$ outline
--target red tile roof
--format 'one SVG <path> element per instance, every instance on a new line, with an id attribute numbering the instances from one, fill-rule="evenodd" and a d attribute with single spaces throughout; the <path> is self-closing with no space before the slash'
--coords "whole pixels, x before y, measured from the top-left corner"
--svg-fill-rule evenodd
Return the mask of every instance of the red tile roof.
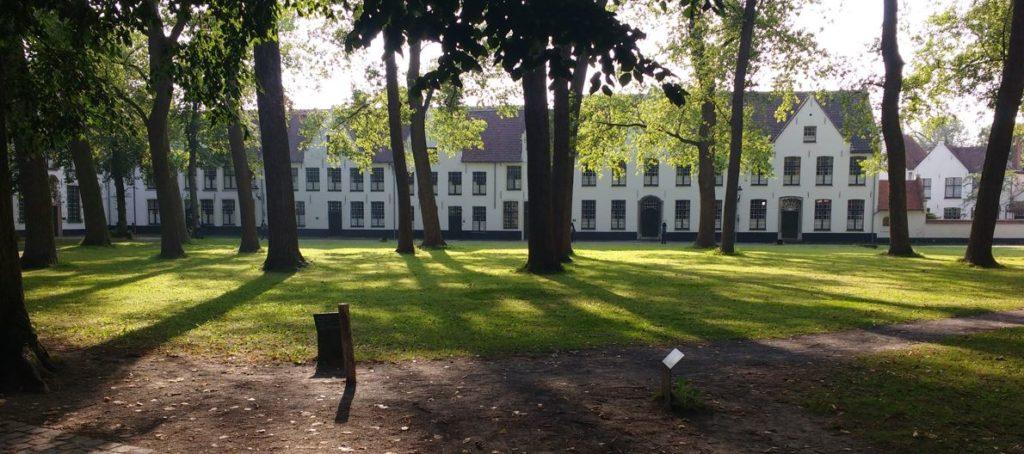
<path id="1" fill-rule="evenodd" d="M 907 207 L 908 211 L 924 211 L 923 188 L 921 180 L 916 179 L 906 181 L 907 199 Z M 880 180 L 877 201 L 877 211 L 889 211 L 889 181 L 885 180 Z"/>

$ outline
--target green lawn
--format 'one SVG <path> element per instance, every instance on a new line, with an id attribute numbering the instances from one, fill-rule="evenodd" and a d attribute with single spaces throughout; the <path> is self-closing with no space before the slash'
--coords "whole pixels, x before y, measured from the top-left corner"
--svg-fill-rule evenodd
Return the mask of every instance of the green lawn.
<path id="1" fill-rule="evenodd" d="M 743 256 L 728 257 L 675 245 L 624 243 L 577 244 L 578 259 L 563 276 L 539 277 L 517 272 L 526 255 L 524 243 L 458 242 L 445 251 L 419 251 L 415 258 L 394 255 L 392 242 L 304 240 L 301 248 L 313 265 L 295 275 L 261 273 L 262 255 L 236 256 L 236 240 L 207 238 L 188 246 L 189 258 L 173 261 L 157 259 L 158 244 L 149 242 L 120 243 L 113 249 L 82 248 L 68 244 L 61 248 L 61 263 L 53 269 L 26 272 L 28 307 L 45 342 L 80 348 L 112 348 L 143 352 L 155 349 L 209 356 L 238 356 L 251 360 L 309 360 L 316 354 L 310 313 L 335 310 L 337 302 L 351 302 L 358 358 L 379 359 L 541 351 L 627 344 L 662 344 L 703 339 L 775 337 L 1024 307 L 1024 248 L 998 248 L 997 255 L 1008 268 L 996 270 L 971 269 L 957 262 L 962 247 L 922 247 L 923 259 L 891 259 L 880 255 L 882 250 L 851 246 L 741 246 Z"/>
<path id="2" fill-rule="evenodd" d="M 837 413 L 843 429 L 864 436 L 889 451 L 912 452 L 1024 452 L 1024 329 L 1007 329 L 976 335 L 952 338 L 938 345 L 933 344 L 909 350 L 869 356 L 861 359 L 856 366 L 836 373 L 825 390 L 818 393 L 811 406 L 821 411 Z"/>

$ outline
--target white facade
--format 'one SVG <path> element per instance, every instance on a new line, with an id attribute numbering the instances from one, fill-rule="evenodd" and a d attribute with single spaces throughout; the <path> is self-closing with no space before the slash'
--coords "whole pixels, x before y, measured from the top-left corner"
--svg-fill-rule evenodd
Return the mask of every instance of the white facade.
<path id="1" fill-rule="evenodd" d="M 922 160 L 914 170 L 915 176 L 922 181 L 926 211 L 934 218 L 949 220 L 971 219 L 973 214 L 975 183 L 981 169 L 969 169 L 963 160 L 955 154 L 947 144 L 940 143 Z M 1020 216 L 1011 209 L 1011 202 L 1024 200 L 1024 195 L 1020 189 L 1024 180 L 1021 175 L 1011 169 L 1007 175 L 1016 182 L 1005 187 L 1001 197 L 1002 214 L 1001 219 L 1013 219 Z"/>

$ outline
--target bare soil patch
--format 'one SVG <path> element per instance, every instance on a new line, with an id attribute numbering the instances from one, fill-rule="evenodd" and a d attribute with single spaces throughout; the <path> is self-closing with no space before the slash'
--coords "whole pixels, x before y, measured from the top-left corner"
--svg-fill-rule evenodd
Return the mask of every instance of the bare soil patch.
<path id="1" fill-rule="evenodd" d="M 314 378 L 312 365 L 258 365 L 163 355 L 127 356 L 123 353 L 58 351 L 65 363 L 58 390 L 50 394 L 6 396 L 0 416 L 73 433 L 171 452 L 238 451 L 485 452 L 544 451 L 625 452 L 861 452 L 874 450 L 852 434 L 845 433 L 828 419 L 810 414 L 800 407 L 801 382 L 822 378 L 836 362 L 881 349 L 900 348 L 950 335 L 1024 325 L 1024 310 L 997 314 L 768 341 L 737 341 L 687 345 L 678 372 L 700 389 L 712 410 L 683 417 L 663 413 L 652 398 L 657 382 L 656 366 L 665 349 L 642 348 L 563 352 L 539 357 L 469 358 L 360 365 L 358 385 L 347 394 L 344 379 Z"/>

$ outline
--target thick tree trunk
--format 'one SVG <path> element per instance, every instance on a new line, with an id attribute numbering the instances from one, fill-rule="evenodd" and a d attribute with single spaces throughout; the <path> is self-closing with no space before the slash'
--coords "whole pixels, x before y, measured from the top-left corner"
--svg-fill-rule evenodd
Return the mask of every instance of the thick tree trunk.
<path id="1" fill-rule="evenodd" d="M 723 253 L 730 254 L 735 253 L 736 227 L 739 177 L 742 149 L 744 122 L 744 98 L 746 86 L 746 76 L 750 57 L 754 24 L 756 17 L 756 6 L 757 0 L 747 0 L 745 5 L 733 86 L 730 126 L 731 134 L 727 177 L 723 211 L 721 249 Z"/>
<path id="2" fill-rule="evenodd" d="M 716 108 L 713 99 L 715 90 L 711 89 L 706 95 L 707 99 L 703 102 L 701 110 L 702 122 L 698 130 L 700 144 L 698 148 L 698 185 L 700 205 L 697 236 L 694 245 L 699 248 L 712 248 L 716 246 L 715 233 L 715 224 L 716 204 L 714 179 L 715 181 L 715 166 L 712 146 L 713 140 L 713 131 L 717 122 Z"/>
<path id="3" fill-rule="evenodd" d="M 0 337 L 0 393 L 19 391 L 42 392 L 48 389 L 34 363 L 26 355 L 26 351 L 33 352 L 44 369 L 52 369 L 48 354 L 38 341 L 25 304 L 21 267 L 19 261 L 17 239 L 13 217 L 12 190 L 11 184 L 12 176 L 9 166 L 8 144 L 4 114 L 6 110 L 5 92 L 8 87 L 3 73 L 4 68 L 0 67 L 0 283 Z"/>
<path id="4" fill-rule="evenodd" d="M 554 227 L 552 211 L 551 176 L 551 144 L 548 118 L 547 87 L 547 78 L 545 66 L 541 65 L 526 72 L 522 79 L 526 136 L 529 218 L 528 259 L 525 269 L 529 272 L 537 274 L 546 274 L 560 272 L 563 268 L 557 256 L 553 235 Z"/>
<path id="5" fill-rule="evenodd" d="M 557 259 L 562 262 L 571 262 L 571 245 L 568 249 L 566 245 L 571 242 L 571 225 L 565 221 L 567 213 L 571 223 L 571 198 L 567 203 L 563 193 L 567 188 L 571 197 L 572 182 L 573 158 L 570 148 L 570 99 L 569 80 L 553 75 L 552 90 L 553 99 L 552 120 L 552 165 L 551 174 L 552 204 L 552 221 L 553 228 L 552 235 L 554 251 Z"/>
<path id="6" fill-rule="evenodd" d="M 426 114 L 429 108 L 429 100 L 424 100 L 421 91 L 412 89 L 420 75 L 420 55 L 421 49 L 419 40 L 410 40 L 409 47 L 409 64 L 407 74 L 407 88 L 411 113 L 410 124 L 410 139 L 415 171 L 417 178 L 418 199 L 420 207 L 420 217 L 423 224 L 423 241 L 421 247 L 430 248 L 444 247 L 446 244 L 441 231 L 435 194 L 433 192 L 433 184 L 430 178 L 431 174 L 430 160 L 427 147 L 425 126 Z"/>
<path id="7" fill-rule="evenodd" d="M 976 202 L 970 237 L 965 255 L 965 261 L 974 265 L 986 267 L 999 266 L 992 253 L 994 232 L 1000 209 L 1000 200 L 1007 164 L 1012 146 L 1015 122 L 1024 94 L 1024 0 L 1013 0 L 1012 21 L 1007 59 L 1004 64 L 1001 84 L 997 94 L 996 105 Z"/>
<path id="8" fill-rule="evenodd" d="M 102 194 L 98 179 L 92 150 L 90 145 L 84 138 L 79 138 L 72 141 L 70 145 L 70 150 L 78 182 L 79 190 L 84 217 L 85 236 L 80 244 L 87 246 L 111 246 L 111 240 L 106 217 L 103 206 Z"/>
<path id="9" fill-rule="evenodd" d="M 415 254 L 413 238 L 411 202 L 410 197 L 408 179 L 408 170 L 405 157 L 401 115 L 402 102 L 400 96 L 398 83 L 397 66 L 395 60 L 395 50 L 392 43 L 385 42 L 384 55 L 389 134 L 396 188 L 398 211 L 397 228 L 398 232 L 396 252 L 400 254 Z"/>
<path id="10" fill-rule="evenodd" d="M 170 147 L 168 133 L 168 119 L 173 93 L 173 82 L 171 78 L 171 58 L 166 37 L 159 21 L 150 21 L 148 33 L 148 38 L 151 85 L 154 93 L 150 115 L 146 122 L 154 182 L 156 186 L 161 223 L 161 257 L 169 259 L 185 257 L 183 245 L 189 239 L 184 217 L 184 209 L 176 176 L 171 170 L 170 161 Z"/>
<path id="11" fill-rule="evenodd" d="M 241 231 L 241 239 L 239 249 L 239 253 L 250 253 L 257 252 L 261 249 L 255 219 L 255 204 L 252 192 L 252 174 L 250 170 L 244 143 L 244 135 L 241 126 L 237 119 L 232 121 L 228 129 L 229 146 L 231 153 L 236 182 Z"/>
<path id="12" fill-rule="evenodd" d="M 199 142 L 198 136 L 199 130 L 199 116 L 197 103 L 193 102 L 191 105 L 188 120 L 186 127 L 186 137 L 188 152 L 187 174 L 189 199 L 188 203 L 191 214 L 191 219 L 186 215 L 187 226 L 193 238 L 201 238 L 200 227 L 200 206 L 198 198 L 197 177 Z"/>
<path id="13" fill-rule="evenodd" d="M 293 272 L 305 266 L 306 262 L 299 249 L 294 195 L 291 177 L 290 152 L 284 103 L 284 92 L 281 80 L 281 56 L 275 28 L 270 40 L 257 44 L 254 48 L 255 72 L 258 85 L 257 98 L 267 200 L 268 242 L 268 254 L 263 266 L 264 271 L 281 272 Z"/>
<path id="14" fill-rule="evenodd" d="M 16 161 L 18 167 L 22 201 L 25 205 L 25 245 L 21 260 L 21 266 L 26 269 L 43 268 L 56 264 L 57 258 L 53 210 L 53 202 L 46 159 L 40 147 L 32 120 L 36 110 L 32 93 L 28 93 L 30 77 L 24 52 L 20 44 L 9 45 L 4 54 L 4 64 L 9 68 L 7 76 L 16 90 L 10 98 L 10 109 L 18 123 L 13 129 Z"/>
<path id="15" fill-rule="evenodd" d="M 579 117 L 589 63 L 585 53 L 577 55 L 577 60 L 568 92 L 568 154 L 567 165 L 558 165 L 557 156 L 553 168 L 553 173 L 557 175 L 553 191 L 553 203 L 559 206 L 554 212 L 558 238 L 556 240 L 557 253 L 560 260 L 564 262 L 570 261 L 573 254 L 572 243 L 572 219 L 575 166 L 577 155 L 577 140 L 579 128 Z"/>
<path id="16" fill-rule="evenodd" d="M 885 77 L 881 114 L 881 127 L 887 151 L 889 187 L 889 216 L 890 244 L 888 254 L 892 256 L 915 256 L 910 242 L 907 213 L 906 181 L 906 152 L 899 110 L 899 105 L 903 81 L 902 71 L 904 64 L 899 52 L 897 38 L 897 0 L 884 0 L 884 15 L 881 47 L 885 68 Z"/>
<path id="17" fill-rule="evenodd" d="M 112 174 L 115 190 L 115 199 L 117 214 L 117 220 L 113 236 L 119 238 L 131 238 L 132 235 L 128 228 L 127 221 L 126 195 L 124 170 L 120 164 L 115 164 L 111 166 L 112 168 Z"/>

